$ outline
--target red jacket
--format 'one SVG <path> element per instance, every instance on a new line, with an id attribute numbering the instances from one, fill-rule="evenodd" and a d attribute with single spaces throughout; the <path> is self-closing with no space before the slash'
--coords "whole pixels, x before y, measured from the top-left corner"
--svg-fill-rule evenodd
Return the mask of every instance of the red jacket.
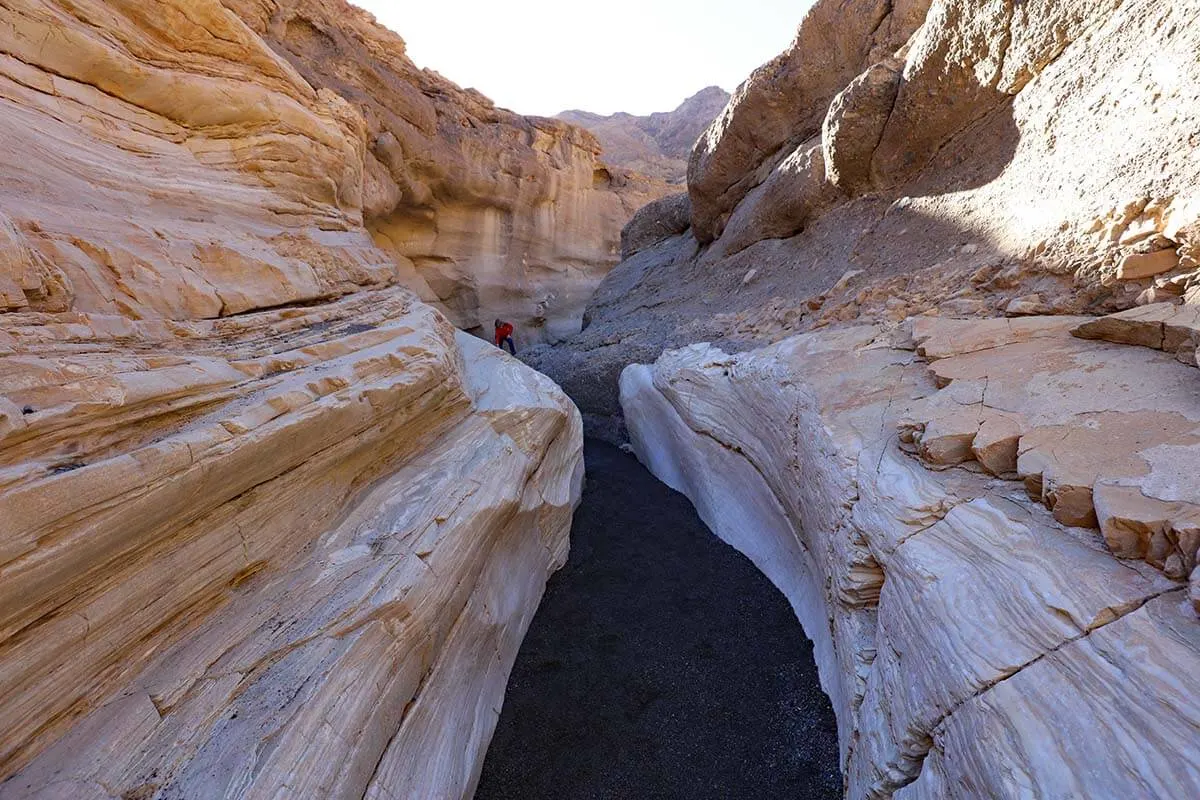
<path id="1" fill-rule="evenodd" d="M 499 347 L 504 340 L 505 339 L 512 336 L 514 332 L 514 328 L 512 324 L 506 322 L 495 329 L 495 345 Z"/>

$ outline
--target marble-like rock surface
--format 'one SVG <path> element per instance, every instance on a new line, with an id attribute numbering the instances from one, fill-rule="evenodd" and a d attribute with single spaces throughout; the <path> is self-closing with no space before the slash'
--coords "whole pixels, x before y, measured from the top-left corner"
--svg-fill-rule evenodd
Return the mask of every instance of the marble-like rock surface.
<path id="1" fill-rule="evenodd" d="M 0 12 L 0 361 L 0 798 L 470 797 L 498 713 L 509 669 L 549 574 L 563 562 L 582 477 L 581 421 L 575 408 L 551 382 L 456 327 L 405 287 L 412 275 L 371 229 L 387 193 L 372 155 L 386 137 L 362 96 L 280 53 L 286 41 L 312 42 L 302 20 L 339 21 L 395 89 L 428 113 L 403 162 L 427 173 L 463 140 L 443 140 L 430 99 L 386 70 L 406 63 L 401 44 L 347 5 L 246 0 L 14 0 Z M 569 142 L 587 136 L 560 123 L 520 124 L 494 110 L 489 131 L 501 141 L 469 168 L 448 161 L 436 197 L 513 154 L 531 165 L 562 157 L 582 171 Z M 527 172 L 524 185 L 535 195 L 556 180 L 551 171 Z M 449 88 L 439 107 L 448 115 L 467 93 Z M 333 51 L 316 50 L 328 70 L 350 69 Z"/>
<path id="2" fill-rule="evenodd" d="M 571 516 L 582 486 L 582 441 L 579 414 L 550 381 L 450 324 L 403 289 L 389 289 L 307 309 L 259 312 L 227 320 L 168 324 L 89 315 L 0 317 L 5 393 L 0 441 L 0 574 L 0 797 L 91 798 L 130 797 L 470 797 L 496 720 L 509 669 L 549 574 L 565 561 Z"/>
<path id="3" fill-rule="evenodd" d="M 1200 793 L 1200 702 L 1188 683 L 1200 665 L 1200 626 L 1186 574 L 1120 544 L 1112 535 L 1061 514 L 1052 475 L 1090 464 L 1092 484 L 1133 490 L 1148 501 L 1194 501 L 1188 446 L 1200 426 L 1200 401 L 1190 389 L 1196 372 L 1164 354 L 1070 337 L 1079 320 L 1032 318 L 986 322 L 924 319 L 907 328 L 855 327 L 806 334 L 735 356 L 705 344 L 667 352 L 653 365 L 630 365 L 621 376 L 621 398 L 634 449 L 657 476 L 689 496 L 714 532 L 747 554 L 787 595 L 814 644 L 823 683 L 837 714 L 848 798 L 1183 797 Z M 1144 523 L 1148 542 L 1189 543 L 1190 527 Z M 1139 519 L 1136 499 L 1122 494 L 1102 519 Z M 1006 437 L 984 433 L 1011 425 L 1013 441 L 1002 447 L 982 447 Z M 937 429 L 953 446 L 933 447 Z M 1105 424 L 1106 413 L 1120 418 L 1116 428 Z M 959 456 L 934 461 L 929 451 Z M 973 446 L 996 459 L 974 457 Z M 1180 423 L 1165 432 L 1165 417 Z"/>

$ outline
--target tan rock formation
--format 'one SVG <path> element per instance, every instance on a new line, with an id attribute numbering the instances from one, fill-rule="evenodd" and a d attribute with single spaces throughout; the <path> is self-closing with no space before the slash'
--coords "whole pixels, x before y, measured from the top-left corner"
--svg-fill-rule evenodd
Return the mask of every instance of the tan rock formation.
<path id="1" fill-rule="evenodd" d="M 549 573 L 562 563 L 582 475 L 579 413 L 549 381 L 463 332 L 401 285 L 413 276 L 367 230 L 389 189 L 375 157 L 387 132 L 367 112 L 383 108 L 332 77 L 367 75 L 371 64 L 340 60 L 303 22 L 338 20 L 363 59 L 377 59 L 380 79 L 430 113 L 423 151 L 407 151 L 394 166 L 431 174 L 446 151 L 475 144 L 442 140 L 431 101 L 388 69 L 405 63 L 401 46 L 347 5 L 203 0 L 17 0 L 0 11 L 0 197 L 0 351 L 0 797 L 470 797 L 511 665 Z M 434 198 L 508 152 L 530 167 L 562 157 L 562 169 L 583 171 L 569 142 L 587 137 L 559 123 L 521 128 L 494 111 L 495 146 L 472 164 L 449 163 Z M 281 55 L 289 41 L 329 69 L 328 85 Z M 533 196 L 557 179 L 549 167 L 523 175 Z M 573 197 L 585 228 L 587 198 L 615 195 L 591 189 Z"/>
<path id="2" fill-rule="evenodd" d="M 675 185 L 685 184 L 689 157 L 698 138 L 724 108 L 731 96 L 720 87 L 710 86 L 684 101 L 673 111 L 640 116 L 624 113 L 618 113 L 606 116 L 578 110 L 561 112 L 556 118 L 587 129 L 597 137 L 603 150 L 603 158 L 607 163 Z"/>
<path id="3" fill-rule="evenodd" d="M 897 50 L 922 23 L 930 0 L 855 0 L 850 3 L 822 2 L 812 6 L 787 52 L 757 70 L 735 92 L 728 106 L 701 138 L 691 156 L 688 177 L 694 208 L 695 235 L 703 243 L 719 237 L 734 207 L 799 144 L 819 133 L 829 104 L 856 75 Z"/>
<path id="4" fill-rule="evenodd" d="M 5 321 L 6 359 L 3 514 L 6 524 L 0 626 L 0 671 L 3 681 L 0 797 L 275 796 L 282 787 L 303 796 L 471 796 L 512 661 L 549 573 L 562 563 L 583 469 L 578 413 L 547 380 L 451 326 L 403 289 L 391 289 L 312 308 L 255 313 L 227 321 L 166 324 L 83 316 Z"/>
<path id="5" fill-rule="evenodd" d="M 586 301 L 599 281 L 619 260 L 619 232 L 635 210 L 670 191 L 664 184 L 600 162 L 598 141 L 591 134 L 551 118 L 523 117 L 498 107 L 475 90 L 464 90 L 431 71 L 418 69 L 407 57 L 403 40 L 342 0 L 225 0 L 312 86 L 338 93 L 358 109 L 367 123 L 362 206 L 366 224 L 377 244 L 396 262 L 404 282 L 444 312 L 457 326 L 490 334 L 492 320 L 500 316 L 517 324 L 519 345 L 562 339 L 578 331 Z"/>
<path id="6" fill-rule="evenodd" d="M 502 315 L 520 324 L 525 342 L 561 337 L 577 329 L 587 294 L 618 258 L 619 230 L 635 209 L 663 191 L 648 181 L 600 166 L 593 137 L 557 121 L 522 118 L 411 64 L 400 39 L 341 1 L 228 2 L 254 30 L 213 0 L 205 0 L 186 15 L 169 4 L 153 15 L 135 3 L 59 5 L 28 0 L 5 12 L 3 94 L 11 109 L 0 122 L 13 157 L 5 183 L 22 191 L 5 209 L 4 240 L 13 242 L 0 272 L 0 296 L 6 307 L 91 310 L 178 318 L 209 317 L 338 295 L 362 286 L 403 281 L 468 329 Z M 84 230 L 109 243 L 89 250 Z M 363 233 L 363 220 L 382 254 Z"/>
<path id="7" fill-rule="evenodd" d="M 631 365 L 622 376 L 621 392 L 635 452 L 659 477 L 689 496 L 713 531 L 746 553 L 788 596 L 814 643 L 823 682 L 838 715 L 848 797 L 1179 797 L 1199 792 L 1200 703 L 1181 678 L 1200 667 L 1200 627 L 1186 581 L 1197 540 L 1186 500 L 1200 497 L 1190 485 L 1189 443 L 1200 430 L 1200 405 L 1192 388 L 1195 372 L 1164 355 L 1070 338 L 1071 319 L 1030 319 L 1011 322 L 921 321 L 911 333 L 864 326 L 807 334 L 734 357 L 704 344 L 667 353 L 652 367 Z M 1095 510 L 1111 525 L 1103 533 L 1072 526 L 1070 487 L 1095 488 Z M 1009 464 L 989 464 L 986 446 L 1005 440 L 1010 423 L 1015 431 Z M 905 450 L 956 455 L 927 470 Z M 1007 469 L 1038 478 L 1035 496 L 1007 479 Z M 972 445 L 996 478 L 972 467 Z M 965 445 L 933 447 L 936 438 Z"/>
<path id="8" fill-rule="evenodd" d="M 1191 36 L 1178 24 L 1183 8 L 1136 2 L 1014 4 L 973 0 L 938 0 L 901 9 L 889 3 L 863 3 L 848 16 L 845 4 L 818 3 L 803 22 L 794 48 L 750 78 L 695 152 L 690 183 L 698 240 L 715 240 L 738 215 L 767 219 L 776 214 L 791 218 L 794 229 L 763 225 L 757 239 L 791 237 L 810 220 L 812 209 L 756 200 L 753 189 L 791 171 L 788 164 L 810 149 L 815 134 L 825 150 L 826 176 L 807 180 L 805 192 L 816 193 L 820 183 L 833 184 L 852 197 L 874 190 L 914 197 L 921 214 L 962 228 L 979 227 L 1002 252 L 1094 281 L 1106 274 L 1133 281 L 1175 269 L 1171 251 L 1187 241 L 1194 214 L 1176 230 L 1182 238 L 1153 243 L 1167 228 L 1167 219 L 1199 177 L 1182 155 L 1188 151 L 1190 117 L 1167 113 L 1166 108 L 1190 106 L 1198 84 Z M 742 224 L 733 236 L 744 240 L 719 252 L 733 252 L 750 244 Z M 1166 161 L 1152 169 L 1129 167 L 1160 156 Z M 884 13 L 894 24 L 883 26 L 878 21 Z"/>
<path id="9" fill-rule="evenodd" d="M 1200 306 L 1192 304 L 1154 303 L 1103 317 L 1087 320 L 1073 328 L 1072 333 L 1080 338 L 1105 340 L 1118 343 L 1139 345 L 1175 354 L 1181 362 L 1196 366 L 1196 350 L 1200 337 Z"/>

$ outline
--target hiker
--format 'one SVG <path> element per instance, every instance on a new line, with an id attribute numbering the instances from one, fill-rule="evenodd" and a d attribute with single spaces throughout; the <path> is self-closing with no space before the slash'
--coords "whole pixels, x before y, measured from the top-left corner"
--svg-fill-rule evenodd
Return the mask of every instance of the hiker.
<path id="1" fill-rule="evenodd" d="M 495 322 L 495 345 L 502 349 L 506 342 L 512 354 L 515 356 L 515 346 L 513 338 L 514 327 L 511 323 L 497 319 Z"/>

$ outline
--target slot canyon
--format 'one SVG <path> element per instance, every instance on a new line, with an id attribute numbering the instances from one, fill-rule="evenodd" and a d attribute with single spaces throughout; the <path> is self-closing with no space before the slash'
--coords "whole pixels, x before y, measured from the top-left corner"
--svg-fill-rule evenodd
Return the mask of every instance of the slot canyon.
<path id="1" fill-rule="evenodd" d="M 792 43 L 728 91 L 700 81 L 671 112 L 522 116 L 414 61 L 402 36 L 346 0 L 1 0 L 0 10 L 0 614 L 0 800 L 720 798 L 1113 798 L 1200 798 L 1200 27 L 1200 0 L 823 0 L 796 5 Z"/>

